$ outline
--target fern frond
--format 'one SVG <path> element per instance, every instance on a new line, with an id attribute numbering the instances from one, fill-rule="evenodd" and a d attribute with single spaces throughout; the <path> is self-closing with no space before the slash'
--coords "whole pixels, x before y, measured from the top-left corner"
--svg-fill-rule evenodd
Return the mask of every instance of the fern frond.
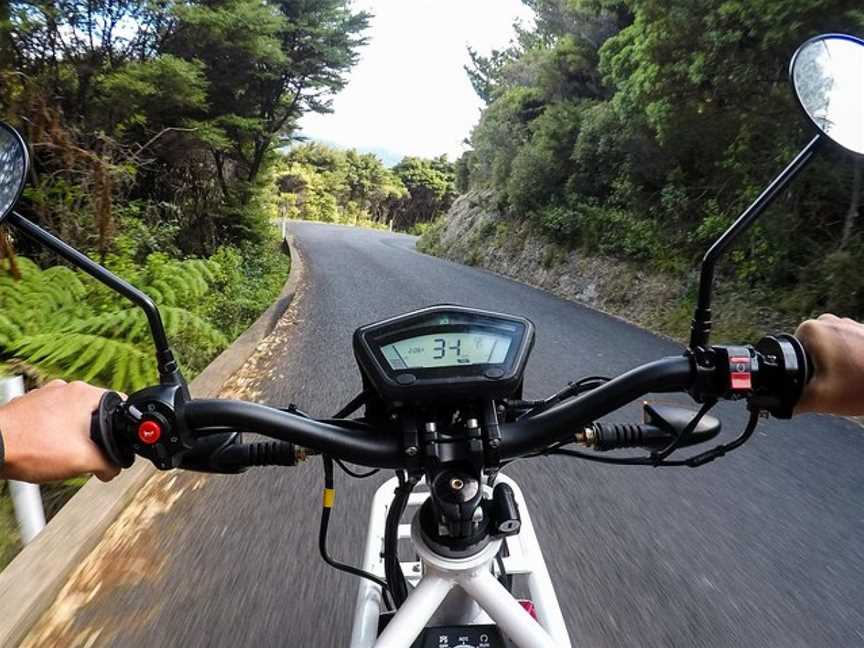
<path id="1" fill-rule="evenodd" d="M 186 306 L 205 295 L 209 289 L 210 283 L 214 281 L 216 276 L 216 267 L 214 262 L 198 259 L 189 259 L 180 261 L 167 259 L 162 255 L 152 255 L 148 259 L 146 277 L 142 289 L 151 294 L 161 306 Z"/>
<path id="2" fill-rule="evenodd" d="M 131 341 L 139 341 L 147 338 L 149 331 L 146 318 L 138 308 L 127 308 L 122 310 L 92 316 L 82 319 L 70 321 L 58 329 L 60 333 L 80 333 L 97 335 L 114 339 L 125 339 Z"/>
<path id="3" fill-rule="evenodd" d="M 115 339 L 123 339 L 133 342 L 150 342 L 150 332 L 146 316 L 138 308 L 130 308 L 91 317 L 69 323 L 59 331 L 63 333 L 78 333 L 98 335 Z M 223 333 L 203 318 L 185 309 L 176 307 L 164 307 L 160 309 L 166 333 L 171 337 L 183 334 L 190 334 L 211 344 L 226 345 L 227 340 Z"/>
<path id="4" fill-rule="evenodd" d="M 4 314 L 0 312 L 0 347 L 8 348 L 22 335 L 22 331 L 18 324 L 12 319 L 8 317 Z"/>
<path id="5" fill-rule="evenodd" d="M 154 354 L 142 351 L 138 346 L 131 343 L 99 336 L 79 333 L 66 333 L 61 336 L 54 333 L 33 336 L 22 339 L 13 349 L 14 353 L 26 362 L 49 369 L 61 378 L 95 380 L 106 386 L 124 391 L 137 390 L 152 382 L 156 375 Z M 81 369 L 98 357 L 98 363 L 90 365 L 82 377 Z"/>

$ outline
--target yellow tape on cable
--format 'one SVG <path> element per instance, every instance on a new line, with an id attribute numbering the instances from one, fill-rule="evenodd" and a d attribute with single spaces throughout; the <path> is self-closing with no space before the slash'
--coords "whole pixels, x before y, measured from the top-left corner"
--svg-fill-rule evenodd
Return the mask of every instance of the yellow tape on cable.
<path id="1" fill-rule="evenodd" d="M 333 507 L 334 502 L 335 498 L 335 489 L 325 488 L 323 492 L 323 507 L 328 509 Z"/>

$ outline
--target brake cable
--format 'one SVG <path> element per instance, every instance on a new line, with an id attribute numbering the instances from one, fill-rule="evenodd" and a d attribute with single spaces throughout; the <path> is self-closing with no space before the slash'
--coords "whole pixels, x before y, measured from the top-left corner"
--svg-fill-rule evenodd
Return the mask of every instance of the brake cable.
<path id="1" fill-rule="evenodd" d="M 340 426 L 344 428 L 371 429 L 371 427 L 362 420 L 344 420 L 346 417 L 354 412 L 365 403 L 368 398 L 368 393 L 363 391 L 345 406 L 331 419 L 321 419 L 319 421 Z M 335 458 L 335 461 L 342 471 L 354 478 L 366 478 L 374 475 L 381 471 L 378 469 L 373 469 L 364 473 L 355 471 L 348 467 L 342 460 Z M 280 408 L 283 411 L 306 418 L 312 419 L 313 417 L 299 409 L 296 405 L 291 404 L 286 408 Z"/>
<path id="2" fill-rule="evenodd" d="M 364 390 L 337 412 L 333 419 L 343 419 L 356 411 L 367 402 L 369 396 L 369 392 Z M 357 472 L 351 469 L 341 460 L 337 458 L 336 463 L 345 473 L 352 477 L 360 479 L 370 477 L 378 473 L 380 469 L 375 469 L 365 472 Z M 357 424 L 362 424 L 358 420 Z"/>
<path id="3" fill-rule="evenodd" d="M 611 380 L 604 376 L 587 376 L 569 384 L 558 392 L 547 398 L 539 402 L 528 410 L 519 415 L 515 420 L 520 420 L 524 418 L 529 418 L 538 414 L 555 404 L 561 401 L 591 390 Z"/>
<path id="4" fill-rule="evenodd" d="M 391 588 L 386 581 L 367 571 L 334 560 L 329 554 L 327 547 L 327 540 L 330 517 L 335 498 L 334 461 L 329 455 L 322 455 L 322 461 L 324 472 L 324 485 L 321 520 L 319 530 L 319 551 L 322 558 L 327 564 L 336 569 L 352 575 L 367 579 L 380 587 L 385 604 L 389 610 L 395 610 Z M 368 393 L 363 391 L 338 412 L 333 419 L 343 419 L 358 409 L 368 400 Z M 348 474 L 357 478 L 367 477 L 377 473 L 378 469 L 365 473 L 355 473 L 344 465 L 340 460 L 336 459 L 340 468 Z M 295 413 L 305 416 L 302 412 L 291 406 Z"/>
<path id="5" fill-rule="evenodd" d="M 371 581 L 381 588 L 385 604 L 390 610 L 394 609 L 392 592 L 386 581 L 371 573 L 355 567 L 334 560 L 329 554 L 327 548 L 327 539 L 330 516 L 335 498 L 333 459 L 326 455 L 321 455 L 324 468 L 324 488 L 321 521 L 319 529 L 319 550 L 322 558 L 327 564 L 336 569 Z"/>
<path id="6" fill-rule="evenodd" d="M 533 407 L 516 417 L 517 421 L 537 414 L 563 399 L 573 397 L 594 389 L 609 381 L 609 377 L 601 376 L 587 376 L 570 383 L 563 389 L 544 400 L 534 402 Z M 572 442 L 571 440 L 563 440 L 543 450 L 505 461 L 500 464 L 499 470 L 521 459 L 532 458 L 552 454 L 558 449 Z M 490 486 L 494 483 L 494 476 L 491 477 Z"/>
<path id="7" fill-rule="evenodd" d="M 338 465 L 341 470 L 351 477 L 361 479 L 370 477 L 378 473 L 380 469 L 373 469 L 366 472 L 357 472 L 348 467 L 343 461 L 339 459 L 335 459 L 336 464 Z"/>
<path id="8" fill-rule="evenodd" d="M 401 568 L 398 552 L 398 531 L 401 518 L 405 511 L 411 493 L 416 485 L 417 481 L 414 477 L 407 477 L 400 471 L 396 473 L 400 484 L 395 491 L 385 522 L 384 549 L 385 575 L 387 581 L 390 585 L 396 610 L 403 604 L 408 595 L 407 583 Z"/>

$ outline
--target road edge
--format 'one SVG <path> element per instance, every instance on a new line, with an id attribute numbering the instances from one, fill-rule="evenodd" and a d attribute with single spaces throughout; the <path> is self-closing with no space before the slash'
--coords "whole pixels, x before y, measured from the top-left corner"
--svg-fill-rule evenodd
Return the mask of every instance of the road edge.
<path id="1" fill-rule="evenodd" d="M 69 501 L 38 536 L 18 554 L 0 574 L 0 646 L 17 646 L 56 598 L 70 574 L 92 550 L 133 497 L 157 471 L 151 463 L 139 459 L 132 467 L 105 485 L 92 477 Z M 281 244 L 291 260 L 288 279 L 275 302 L 242 334 L 201 372 L 189 386 L 195 397 L 215 397 L 223 386 L 247 361 L 265 338 L 269 336 L 292 302 L 304 273 L 303 262 L 292 237 L 288 235 Z"/>

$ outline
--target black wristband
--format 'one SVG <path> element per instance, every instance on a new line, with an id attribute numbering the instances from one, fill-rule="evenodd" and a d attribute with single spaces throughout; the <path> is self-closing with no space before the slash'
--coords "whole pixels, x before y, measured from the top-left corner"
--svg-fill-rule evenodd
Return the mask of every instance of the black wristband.
<path id="1" fill-rule="evenodd" d="M 3 441 L 2 430 L 0 430 L 0 473 L 2 470 L 5 458 L 5 450 Z"/>

